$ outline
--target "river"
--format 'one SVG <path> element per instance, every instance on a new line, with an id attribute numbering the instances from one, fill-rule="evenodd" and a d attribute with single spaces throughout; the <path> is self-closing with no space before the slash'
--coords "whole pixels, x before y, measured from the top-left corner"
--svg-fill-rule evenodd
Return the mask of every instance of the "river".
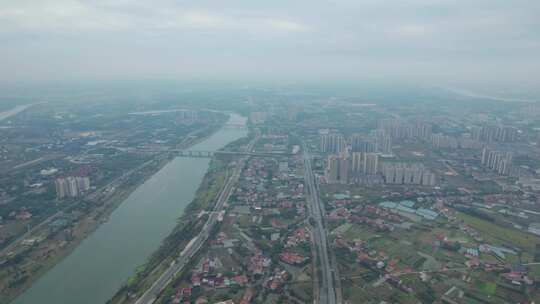
<path id="1" fill-rule="evenodd" d="M 56 304 L 96 304 L 108 301 L 134 271 L 137 266 L 144 264 L 152 253 L 157 250 L 164 238 L 171 232 L 186 206 L 192 201 L 209 165 L 209 158 L 178 158 L 174 159 L 133 192 L 111 215 L 108 221 L 102 225 L 82 242 L 73 252 L 38 280 L 24 293 L 12 302 L 16 304 L 31 304 L 35 303 Z M 246 135 L 246 129 L 222 128 L 207 139 L 191 148 L 195 150 L 217 150 L 229 143 Z M 231 113 L 229 124 L 245 124 L 245 118 Z"/>

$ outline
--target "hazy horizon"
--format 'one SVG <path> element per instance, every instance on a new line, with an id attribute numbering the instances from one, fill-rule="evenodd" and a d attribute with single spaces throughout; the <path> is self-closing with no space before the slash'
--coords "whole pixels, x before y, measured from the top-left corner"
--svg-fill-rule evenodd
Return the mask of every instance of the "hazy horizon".
<path id="1" fill-rule="evenodd" d="M 218 2 L 205 0 L 192 3 L 164 0 L 148 1 L 7 0 L 0 6 L 0 63 L 3 68 L 0 72 L 0 84 L 80 81 L 103 81 L 128 79 L 221 80 L 250 80 L 292 82 L 357 81 L 369 80 L 393 82 L 402 81 L 469 89 L 479 86 L 494 86 L 530 89 L 540 85 L 540 3 L 536 1 L 434 1 L 418 0 L 400 1 L 348 0 L 328 2 L 296 1 L 276 1 L 265 3 L 239 0 Z"/>

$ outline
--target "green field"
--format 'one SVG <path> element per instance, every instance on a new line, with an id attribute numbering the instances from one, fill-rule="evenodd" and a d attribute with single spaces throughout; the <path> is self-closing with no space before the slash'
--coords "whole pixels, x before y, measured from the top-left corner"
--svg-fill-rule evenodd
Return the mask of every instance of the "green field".
<path id="1" fill-rule="evenodd" d="M 537 237 L 528 233 L 520 231 L 516 229 L 506 227 L 502 227 L 482 219 L 458 212 L 457 217 L 478 231 L 485 240 L 496 245 L 505 245 L 510 244 L 521 249 L 530 256 L 534 256 L 535 246 L 540 243 L 540 239 Z"/>
<path id="2" fill-rule="evenodd" d="M 375 233 L 371 231 L 368 227 L 364 227 L 359 225 L 350 225 L 349 224 L 348 229 L 344 229 L 344 231 L 343 235 L 346 239 L 351 241 L 358 240 L 366 241 L 377 235 Z"/>
<path id="3" fill-rule="evenodd" d="M 495 294 L 497 288 L 497 284 L 493 282 L 478 282 L 477 288 L 482 294 L 490 296 Z"/>

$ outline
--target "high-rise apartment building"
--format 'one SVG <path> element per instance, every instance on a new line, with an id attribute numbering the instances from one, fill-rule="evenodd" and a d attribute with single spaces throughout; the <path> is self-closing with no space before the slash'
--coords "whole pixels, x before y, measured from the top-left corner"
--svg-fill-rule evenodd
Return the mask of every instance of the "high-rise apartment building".
<path id="1" fill-rule="evenodd" d="M 403 184 L 420 185 L 431 186 L 435 185 L 436 181 L 435 174 L 428 170 L 421 164 L 388 163 L 383 165 L 381 171 L 384 177 L 387 184 Z"/>
<path id="2" fill-rule="evenodd" d="M 62 199 L 67 196 L 67 183 L 66 179 L 62 178 L 58 178 L 60 179 L 56 179 L 55 183 L 55 187 L 57 196 L 58 199 Z"/>
<path id="3" fill-rule="evenodd" d="M 70 177 L 56 179 L 55 184 L 56 193 L 58 199 L 62 199 L 66 197 L 77 197 L 90 189 L 90 181 L 89 177 L 80 177 L 68 176 Z"/>
<path id="4" fill-rule="evenodd" d="M 351 148 L 352 152 L 358 152 L 367 153 L 376 152 L 376 144 L 374 140 L 370 138 L 366 138 L 360 134 L 356 134 L 351 137 Z"/>
<path id="5" fill-rule="evenodd" d="M 69 177 L 65 180 L 67 180 L 68 190 L 68 195 L 71 197 L 77 197 L 79 194 L 78 186 L 77 181 L 75 178 L 76 177 Z"/>
<path id="6" fill-rule="evenodd" d="M 342 153 L 345 149 L 345 141 L 342 135 L 338 134 L 322 134 L 320 140 L 321 138 L 320 147 L 321 151 L 325 153 L 337 154 Z"/>
<path id="7" fill-rule="evenodd" d="M 326 178 L 329 183 L 344 183 L 344 184 L 348 182 L 349 160 L 347 156 L 343 155 L 330 155 L 327 160 Z"/>
<path id="8" fill-rule="evenodd" d="M 76 177 L 77 187 L 80 192 L 85 192 L 89 190 L 90 188 L 90 181 L 89 177 Z"/>
<path id="9" fill-rule="evenodd" d="M 378 163 L 378 159 L 379 155 L 376 153 L 366 153 L 365 155 L 364 153 L 363 166 L 363 173 L 369 175 L 373 175 L 378 173 L 378 168 L 379 164 Z"/>
<path id="10" fill-rule="evenodd" d="M 351 172 L 354 174 L 359 174 L 359 173 L 367 175 L 373 175 L 379 173 L 379 155 L 376 153 L 369 153 L 353 152 L 352 155 L 350 165 Z"/>
<path id="11" fill-rule="evenodd" d="M 487 126 L 474 126 L 471 130 L 471 137 L 476 140 L 486 142 L 495 142 L 493 141 L 502 142 L 515 142 L 518 138 L 518 129 L 514 127 L 510 126 L 499 126 L 489 125 Z"/>
<path id="12" fill-rule="evenodd" d="M 498 151 L 487 147 L 484 147 L 481 158 L 481 164 L 491 170 L 496 171 L 500 175 L 509 175 L 512 164 L 512 159 L 513 155 L 509 152 Z"/>
<path id="13" fill-rule="evenodd" d="M 395 168 L 396 167 L 385 164 L 382 168 L 382 173 L 385 179 L 385 182 L 389 184 L 393 184 L 395 181 Z"/>
<path id="14" fill-rule="evenodd" d="M 411 123 L 397 119 L 383 119 L 378 122 L 378 129 L 386 131 L 385 133 L 395 139 L 404 139 L 417 138 L 425 140 L 430 140 L 431 136 L 432 129 L 432 125 L 421 120 L 417 120 Z"/>
<path id="15" fill-rule="evenodd" d="M 361 172 L 363 168 L 364 154 L 365 153 L 359 152 L 352 152 L 351 163 L 351 170 L 353 173 L 357 173 Z"/>
<path id="16" fill-rule="evenodd" d="M 382 153 L 385 154 L 392 154 L 392 139 L 390 135 L 385 131 L 381 129 L 379 129 L 375 131 L 375 137 L 376 147 L 377 151 Z"/>
<path id="17" fill-rule="evenodd" d="M 429 171 L 423 171 L 422 173 L 422 177 L 421 184 L 425 186 L 435 186 L 436 182 L 436 177 L 434 173 Z"/>
<path id="18" fill-rule="evenodd" d="M 435 133 L 437 134 L 432 134 L 431 139 L 431 143 L 434 148 L 439 149 L 459 149 L 457 148 L 466 149 L 481 149 L 483 145 L 480 141 L 464 136 L 460 137 L 456 137 L 439 133 Z"/>
<path id="19" fill-rule="evenodd" d="M 348 183 L 349 175 L 349 160 L 347 156 L 343 155 L 339 157 L 339 175 L 338 179 L 340 183 L 344 183 L 344 184 Z"/>

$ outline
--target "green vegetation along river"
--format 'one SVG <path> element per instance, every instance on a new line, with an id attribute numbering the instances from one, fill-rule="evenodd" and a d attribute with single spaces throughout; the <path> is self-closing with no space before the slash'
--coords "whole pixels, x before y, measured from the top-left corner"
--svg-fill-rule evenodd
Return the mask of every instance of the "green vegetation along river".
<path id="1" fill-rule="evenodd" d="M 92 304 L 106 303 L 134 271 L 136 267 L 143 264 L 160 245 L 162 241 L 176 225 L 176 221 L 188 204 L 192 201 L 209 165 L 209 158 L 176 158 L 168 164 L 132 193 L 111 215 L 108 222 L 102 225 L 79 245 L 73 252 L 47 273 L 35 282 L 33 286 L 12 302 L 16 304 L 42 303 L 49 304 L 65 303 Z M 247 134 L 245 129 L 223 128 L 191 149 L 194 150 L 217 150 Z M 236 125 L 240 123 L 245 124 L 245 118 L 232 113 L 229 123 Z"/>

